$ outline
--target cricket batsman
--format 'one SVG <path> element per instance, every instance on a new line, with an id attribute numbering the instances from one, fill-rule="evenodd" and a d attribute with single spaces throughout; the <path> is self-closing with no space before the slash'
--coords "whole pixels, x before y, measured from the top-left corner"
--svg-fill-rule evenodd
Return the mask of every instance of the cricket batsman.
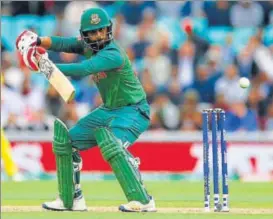
<path id="1" fill-rule="evenodd" d="M 150 123 L 150 109 L 146 99 L 146 95 L 140 82 L 134 72 L 126 53 L 114 41 L 112 33 L 112 23 L 108 15 L 102 8 L 92 8 L 84 11 L 81 17 L 80 38 L 73 37 L 67 38 L 54 36 L 50 37 L 40 37 L 29 31 L 25 31 L 17 38 L 16 45 L 22 55 L 27 66 L 33 70 L 39 70 L 39 56 L 45 57 L 46 53 L 43 49 L 84 55 L 87 59 L 81 63 L 61 64 L 55 64 L 66 76 L 86 76 L 91 75 L 99 91 L 103 101 L 102 105 L 78 121 L 76 125 L 69 130 L 61 120 L 55 119 L 54 127 L 53 150 L 56 156 L 59 196 L 55 201 L 43 203 L 42 207 L 49 210 L 63 211 L 67 210 L 78 211 L 83 211 L 87 209 L 80 185 L 80 171 L 82 167 L 82 160 L 78 151 L 98 146 L 104 158 L 110 165 L 129 203 L 119 205 L 119 210 L 125 212 L 151 212 L 156 211 L 155 203 L 153 197 L 149 195 L 144 186 L 138 168 L 140 162 L 130 154 L 127 148 L 135 142 L 138 138 L 148 127 Z"/>

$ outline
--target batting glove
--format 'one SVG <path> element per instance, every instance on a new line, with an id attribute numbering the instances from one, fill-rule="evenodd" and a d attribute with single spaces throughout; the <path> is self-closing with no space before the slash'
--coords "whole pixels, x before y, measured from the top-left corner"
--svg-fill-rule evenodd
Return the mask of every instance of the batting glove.
<path id="1" fill-rule="evenodd" d="M 36 46 L 38 38 L 39 38 L 37 34 L 31 31 L 27 30 L 25 30 L 17 37 L 16 42 L 16 47 L 20 52 L 22 56 L 24 52 L 24 51 L 28 50 L 28 48 L 32 46 Z"/>
<path id="2" fill-rule="evenodd" d="M 46 59 L 48 59 L 48 54 L 45 49 L 41 47 L 32 46 L 25 50 L 23 52 L 23 59 L 25 64 L 30 70 L 35 71 L 40 71 L 39 64 L 39 60 L 40 62 L 41 58 Z"/>

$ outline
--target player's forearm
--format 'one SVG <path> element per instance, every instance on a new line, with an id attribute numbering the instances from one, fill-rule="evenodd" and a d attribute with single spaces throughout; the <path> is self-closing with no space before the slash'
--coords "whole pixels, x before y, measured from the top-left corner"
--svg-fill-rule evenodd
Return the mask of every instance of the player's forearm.
<path id="1" fill-rule="evenodd" d="M 120 68 L 123 64 L 124 61 L 122 56 L 119 51 L 115 50 L 112 50 L 107 52 L 107 54 L 102 53 L 102 54 L 94 56 L 91 58 L 80 63 L 62 64 L 57 64 L 56 66 L 67 76 L 85 76 L 93 74 L 100 72 L 110 71 L 111 70 Z"/>
<path id="2" fill-rule="evenodd" d="M 82 54 L 83 52 L 83 46 L 81 42 L 81 41 L 74 37 L 65 37 L 53 36 L 51 37 L 40 37 L 40 42 L 38 42 L 39 45 L 48 50 L 59 52 L 75 53 Z"/>
<path id="3" fill-rule="evenodd" d="M 93 73 L 97 73 L 94 71 L 90 70 L 90 68 L 88 68 L 87 63 L 83 62 L 82 63 L 78 63 L 64 64 L 56 64 L 56 65 L 64 75 L 69 76 L 76 76 L 83 77 L 89 75 Z"/>
<path id="4" fill-rule="evenodd" d="M 117 55 L 117 53 L 111 53 L 113 54 L 108 54 L 108 57 L 100 56 L 95 56 L 92 58 L 88 60 L 86 60 L 80 63 L 62 64 L 57 64 L 56 66 L 67 76 L 85 76 L 100 72 L 107 71 L 121 67 L 123 63 L 123 61 L 122 57 Z"/>

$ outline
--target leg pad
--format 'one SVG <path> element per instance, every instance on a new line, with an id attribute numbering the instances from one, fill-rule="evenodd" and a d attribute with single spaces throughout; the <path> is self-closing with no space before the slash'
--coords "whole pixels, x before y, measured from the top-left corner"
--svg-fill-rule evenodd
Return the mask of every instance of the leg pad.
<path id="1" fill-rule="evenodd" d="M 57 119 L 56 119 L 54 123 L 54 132 L 53 151 L 55 155 L 56 159 L 57 173 L 59 193 L 62 200 L 66 208 L 71 209 L 73 206 L 74 193 L 73 170 L 72 151 L 72 147 L 68 133 L 67 127 L 65 125 L 61 120 Z"/>
<path id="2" fill-rule="evenodd" d="M 115 137 L 111 131 L 106 128 L 100 128 L 95 131 L 95 136 L 99 146 L 102 154 L 105 160 L 109 163 L 121 186 L 129 202 L 130 201 L 138 201 L 146 205 L 149 201 L 149 197 L 142 183 L 138 172 L 129 160 L 133 158 L 127 154 L 125 147 L 124 148 L 119 140 Z"/>

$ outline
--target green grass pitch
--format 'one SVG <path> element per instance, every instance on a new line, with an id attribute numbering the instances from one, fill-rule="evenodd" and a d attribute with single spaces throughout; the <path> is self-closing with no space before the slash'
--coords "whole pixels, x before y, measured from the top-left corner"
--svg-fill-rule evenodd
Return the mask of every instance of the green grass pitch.
<path id="1" fill-rule="evenodd" d="M 231 218 L 235 217 L 240 219 L 249 218 L 272 218 L 273 214 L 273 188 L 272 183 L 252 183 L 230 182 L 230 204 L 231 212 L 227 213 L 207 213 L 203 212 L 203 182 L 174 181 L 146 182 L 148 191 L 155 197 L 156 203 L 159 210 L 157 213 L 121 213 L 116 211 L 120 203 L 126 203 L 125 198 L 117 182 L 118 181 L 83 181 L 82 186 L 88 207 L 94 207 L 91 209 L 101 209 L 97 211 L 93 210 L 86 212 L 51 212 L 39 210 L 41 205 L 44 201 L 52 200 L 56 197 L 57 187 L 56 181 L 29 181 L 27 182 L 2 182 L 1 189 L 1 203 L 2 209 L 1 218 L 6 219 L 27 219 L 32 218 L 43 219 L 47 218 L 70 219 L 86 219 L 113 218 L 117 219 L 122 218 L 126 219 L 143 218 L 155 219 L 178 218 L 196 219 L 223 218 Z M 5 210 L 10 205 L 9 212 Z M 115 209 L 110 213 L 109 209 Z M 33 207 L 36 210 L 32 211 Z"/>

